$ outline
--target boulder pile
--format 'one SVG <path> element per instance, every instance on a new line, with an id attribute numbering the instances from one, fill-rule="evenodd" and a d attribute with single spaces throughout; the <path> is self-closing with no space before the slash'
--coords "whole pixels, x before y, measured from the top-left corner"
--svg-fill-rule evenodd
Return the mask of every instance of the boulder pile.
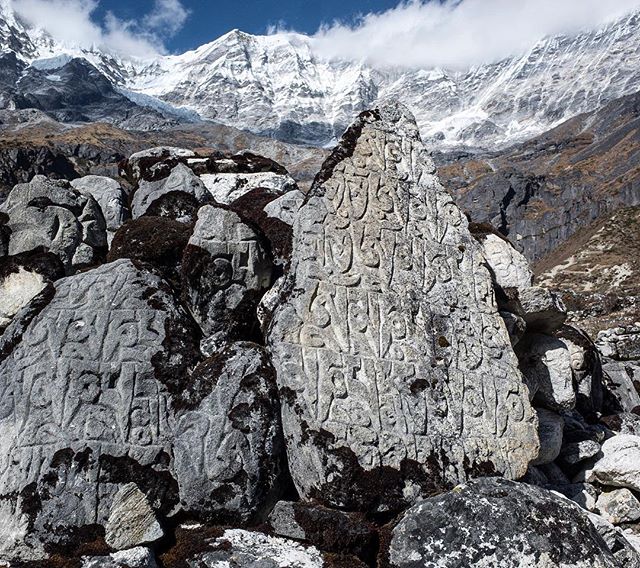
<path id="1" fill-rule="evenodd" d="M 637 388 L 638 330 L 632 328 L 603 333 L 595 344 L 583 331 L 565 325 L 566 311 L 560 297 L 536 285 L 527 260 L 494 228 L 469 222 L 442 185 L 410 112 L 392 101 L 360 115 L 323 166 L 306 195 L 279 164 L 249 153 L 230 156 L 164 147 L 134 154 L 122 166 L 119 180 L 90 176 L 66 183 L 39 176 L 14 188 L 0 208 L 0 566 L 162 567 L 237 568 L 396 567 L 640 567 L 640 395 Z"/>

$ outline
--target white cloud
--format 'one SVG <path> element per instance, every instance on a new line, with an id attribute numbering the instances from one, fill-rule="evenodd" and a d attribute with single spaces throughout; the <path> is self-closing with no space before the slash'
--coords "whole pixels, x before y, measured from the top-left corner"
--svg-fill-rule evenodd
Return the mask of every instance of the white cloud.
<path id="1" fill-rule="evenodd" d="M 163 40 L 173 36 L 182 28 L 188 18 L 189 12 L 178 0 L 155 0 L 152 10 L 137 20 L 121 20 L 114 13 L 108 12 L 103 21 L 97 21 L 95 13 L 100 0 L 13 0 L 13 7 L 16 13 L 33 26 L 44 29 L 57 40 L 65 44 L 87 48 L 98 47 L 121 54 L 143 57 L 165 52 Z"/>
<path id="2" fill-rule="evenodd" d="M 563 33 L 576 33 L 582 30 L 594 28 L 640 7 L 640 0 L 457 0 L 431 1 L 411 0 L 385 12 L 363 15 L 353 25 L 338 22 L 320 29 L 313 37 L 315 48 L 320 55 L 344 59 L 364 60 L 380 65 L 419 67 L 442 67 L 463 68 L 474 64 L 494 61 L 524 51 L 543 37 Z"/>

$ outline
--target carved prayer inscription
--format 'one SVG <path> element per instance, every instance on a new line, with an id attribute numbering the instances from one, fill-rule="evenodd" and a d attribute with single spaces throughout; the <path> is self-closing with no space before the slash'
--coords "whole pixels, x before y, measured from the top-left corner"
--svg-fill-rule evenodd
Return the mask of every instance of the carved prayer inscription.
<path id="1" fill-rule="evenodd" d="M 158 289 L 159 278 L 136 269 L 128 260 L 119 262 L 58 282 L 53 300 L 34 320 L 16 348 L 0 365 L 0 495 L 22 491 L 29 483 L 36 483 L 43 498 L 43 518 L 47 516 L 47 509 L 62 523 L 75 522 L 77 526 L 103 521 L 108 514 L 108 499 L 103 499 L 114 489 L 103 486 L 101 480 L 109 480 L 111 473 L 100 467 L 100 457 L 129 458 L 144 466 L 157 463 L 158 456 L 170 451 L 168 396 L 165 386 L 157 379 L 152 359 L 163 350 L 166 319 L 177 316 L 164 293 Z M 154 298 L 164 309 L 152 308 Z M 69 509 L 67 517 L 59 511 Z"/>
<path id="2" fill-rule="evenodd" d="M 276 313 L 269 335 L 281 389 L 285 394 L 283 418 L 292 475 L 301 494 L 349 507 L 370 507 L 369 490 L 377 492 L 376 504 L 382 510 L 416 498 L 433 481 L 453 483 L 482 472 L 517 477 L 524 473 L 537 448 L 535 420 L 507 332 L 497 312 L 490 276 L 479 247 L 469 234 L 467 220 L 438 181 L 432 160 L 422 144 L 413 118 L 402 106 L 391 103 L 360 117 L 328 160 L 298 218 L 294 230 L 291 295 Z M 368 472 L 379 472 L 374 490 Z"/>

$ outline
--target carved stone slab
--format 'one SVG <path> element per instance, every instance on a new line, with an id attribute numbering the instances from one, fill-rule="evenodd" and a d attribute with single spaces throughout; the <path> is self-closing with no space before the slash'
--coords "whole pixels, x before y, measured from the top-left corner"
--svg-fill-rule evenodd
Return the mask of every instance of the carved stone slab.
<path id="1" fill-rule="evenodd" d="M 269 335 L 283 400 L 283 418 L 291 472 L 301 496 L 348 508 L 393 509 L 407 505 L 421 495 L 477 475 L 501 474 L 514 479 L 522 475 L 538 451 L 536 420 L 503 322 L 498 315 L 489 274 L 479 244 L 470 236 L 467 220 L 438 181 L 433 163 L 422 143 L 413 117 L 400 104 L 388 103 L 359 117 L 325 164 L 296 220 L 288 297 L 275 312 Z"/>
<path id="2" fill-rule="evenodd" d="M 13 507 L 14 518 L 24 520 L 25 539 L 34 533 L 44 541 L 67 537 L 71 532 L 65 528 L 105 523 L 112 500 L 120 485 L 135 481 L 150 500 L 152 508 L 167 512 L 178 503 L 177 486 L 169 471 L 172 436 L 170 393 L 179 391 L 187 384 L 189 366 L 194 364 L 195 345 L 190 344 L 189 320 L 173 299 L 162 279 L 136 267 L 128 260 L 122 260 L 57 282 L 54 297 L 33 320 L 12 352 L 0 364 L 0 500 Z"/>

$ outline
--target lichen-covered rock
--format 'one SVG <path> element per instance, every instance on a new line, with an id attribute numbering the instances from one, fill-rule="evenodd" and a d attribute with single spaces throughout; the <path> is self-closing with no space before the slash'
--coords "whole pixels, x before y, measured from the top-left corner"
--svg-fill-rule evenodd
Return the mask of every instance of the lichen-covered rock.
<path id="1" fill-rule="evenodd" d="M 268 521 L 269 527 L 277 536 L 303 541 L 315 546 L 321 550 L 344 555 L 353 555 L 370 564 L 375 561 L 375 553 L 377 548 L 378 538 L 377 530 L 360 514 L 343 512 L 308 503 L 279 501 L 269 515 Z"/>
<path id="2" fill-rule="evenodd" d="M 133 185 L 137 185 L 141 181 L 156 181 L 168 177 L 175 166 L 197 156 L 192 150 L 173 147 L 164 146 L 152 148 L 138 152 L 130 156 L 123 166 L 123 173 L 130 181 Z"/>
<path id="3" fill-rule="evenodd" d="M 482 245 L 483 251 L 491 272 L 494 282 L 503 289 L 512 288 L 523 290 L 532 286 L 533 280 L 533 273 L 526 258 L 518 251 L 504 238 L 492 233 L 487 233 L 479 238 Z"/>
<path id="4" fill-rule="evenodd" d="M 138 547 L 127 550 L 113 553 L 108 556 L 86 556 L 82 558 L 82 564 L 80 568 L 157 568 L 157 563 L 154 554 L 150 549 L 143 547 Z"/>
<path id="5" fill-rule="evenodd" d="M 164 533 L 144 493 L 138 488 L 137 484 L 132 482 L 121 487 L 115 495 L 111 504 L 111 510 L 105 528 L 105 540 L 110 547 L 116 550 L 124 550 L 146 544 L 150 544 L 162 538 Z"/>
<path id="6" fill-rule="evenodd" d="M 629 489 L 623 488 L 602 493 L 598 498 L 596 505 L 601 515 L 605 516 L 612 524 L 617 525 L 637 521 L 640 517 L 640 502 Z"/>
<path id="7" fill-rule="evenodd" d="M 204 333 L 203 350 L 212 355 L 225 341 L 256 337 L 258 326 L 256 308 L 262 296 L 271 284 L 272 270 L 272 259 L 254 230 L 247 226 L 234 212 L 217 207 L 205 206 L 198 213 L 198 221 L 184 253 L 182 264 L 182 284 L 184 300 Z"/>
<path id="8" fill-rule="evenodd" d="M 591 469 L 586 472 L 586 480 L 590 482 L 597 482 L 607 486 L 624 487 L 640 492 L 640 437 L 631 435 L 617 435 L 605 441 L 601 448 L 602 455 Z"/>
<path id="9" fill-rule="evenodd" d="M 16 185 L 0 208 L 0 213 L 4 213 L 9 217 L 6 226 L 11 230 L 8 254 L 13 255 L 33 251 L 43 247 L 60 258 L 68 275 L 77 270 L 97 263 L 105 256 L 107 248 L 106 227 L 104 217 L 95 199 L 72 188 L 68 182 L 50 180 L 43 176 L 37 176 L 29 183 Z"/>
<path id="10" fill-rule="evenodd" d="M 536 422 L 507 332 L 497 310 L 490 277 L 479 245 L 470 235 L 467 221 L 438 180 L 433 162 L 421 142 L 415 121 L 404 107 L 391 102 L 361 115 L 324 165 L 295 223 L 289 294 L 271 320 L 269 337 L 283 397 L 283 419 L 291 473 L 301 496 L 348 509 L 398 509 L 429 492 L 470 477 L 494 473 L 519 478 L 538 452 Z"/>
<path id="11" fill-rule="evenodd" d="M 183 509 L 217 522 L 245 523 L 263 519 L 266 510 L 278 496 L 280 476 L 283 470 L 284 446 L 280 418 L 280 407 L 274 370 L 265 349 L 255 344 L 243 342 L 229 345 L 219 353 L 199 365 L 193 373 L 189 387 L 175 402 L 175 461 L 174 468 Z"/>
<path id="12" fill-rule="evenodd" d="M 130 213 L 127 202 L 127 196 L 125 192 L 118 182 L 113 179 L 107 177 L 94 175 L 90 175 L 71 181 L 71 186 L 84 193 L 91 195 L 97 202 L 103 214 L 106 223 L 106 227 L 108 244 L 110 244 L 116 231 L 120 228 L 125 221 L 130 218 Z"/>
<path id="13" fill-rule="evenodd" d="M 192 227 L 169 218 L 146 216 L 138 219 L 127 221 L 118 231 L 114 237 L 107 259 L 111 262 L 125 258 L 150 264 L 159 269 L 163 276 L 179 290 L 181 281 L 180 270 L 184 250 L 187 245 L 193 229 Z"/>
<path id="14" fill-rule="evenodd" d="M 32 320 L 8 356 L 0 362 L 0 500 L 18 531 L 18 542 L 37 544 L 73 538 L 73 528 L 106 524 L 114 496 L 123 484 L 136 482 L 155 511 L 166 514 L 179 503 L 178 487 L 170 468 L 173 438 L 170 395 L 188 387 L 190 367 L 196 364 L 198 353 L 193 341 L 193 326 L 161 279 L 132 265 L 131 261 L 123 260 L 56 282 L 54 297 Z M 0 541 L 0 554 L 11 555 L 11 545 Z"/>
<path id="15" fill-rule="evenodd" d="M 298 188 L 295 180 L 286 174 L 271 172 L 259 172 L 255 173 L 224 173 L 202 174 L 200 178 L 216 202 L 220 204 L 230 204 L 245 194 L 257 188 L 264 188 L 278 195 L 282 195 Z"/>
<path id="16" fill-rule="evenodd" d="M 391 568 L 482 568 L 489 567 L 512 568 L 622 568 L 586 514 L 571 501 L 543 489 L 502 479 L 481 479 L 457 487 L 451 492 L 425 500 L 407 511 L 391 531 L 387 559 Z"/>
<path id="17" fill-rule="evenodd" d="M 560 453 L 562 445 L 564 422 L 563 418 L 555 412 L 539 407 L 536 411 L 538 419 L 538 431 L 540 442 L 540 450 L 538 455 L 531 465 L 542 465 L 550 463 L 556 460 Z"/>
<path id="18" fill-rule="evenodd" d="M 167 178 L 156 181 L 141 181 L 133 196 L 131 207 L 133 219 L 145 216 L 154 216 L 167 217 L 182 222 L 189 223 L 194 222 L 198 210 L 202 205 L 211 202 L 211 196 L 201 180 L 185 164 L 177 164 Z"/>
<path id="19" fill-rule="evenodd" d="M 275 263 L 282 266 L 286 266 L 290 260 L 292 244 L 292 229 L 291 224 L 284 221 L 276 216 L 270 215 L 266 212 L 271 204 L 285 198 L 290 194 L 302 194 L 298 190 L 294 190 L 279 198 L 277 194 L 263 188 L 258 188 L 248 192 L 232 202 L 229 208 L 236 212 L 242 220 L 254 227 L 262 234 L 270 246 Z M 286 219 L 289 215 L 283 215 Z"/>
<path id="20" fill-rule="evenodd" d="M 573 386 L 573 371 L 571 365 L 571 356 L 566 346 L 562 341 L 550 336 L 539 334 L 527 334 L 515 347 L 520 363 L 520 368 L 525 378 L 534 402 L 551 410 L 561 411 L 573 409 L 577 400 Z"/>
<path id="21" fill-rule="evenodd" d="M 225 531 L 223 535 L 210 541 L 205 549 L 193 555 L 186 560 L 186 565 L 190 568 L 256 568 L 260 567 L 271 568 L 323 568 L 325 564 L 322 553 L 314 547 L 308 547 L 291 540 L 237 529 L 230 529 Z"/>
<path id="22" fill-rule="evenodd" d="M 562 300 L 559 295 L 547 289 L 539 287 L 531 287 L 519 291 L 519 299 L 525 321 L 527 322 L 528 330 L 534 332 L 551 334 L 560 329 L 566 320 L 567 316 L 567 310 Z"/>

